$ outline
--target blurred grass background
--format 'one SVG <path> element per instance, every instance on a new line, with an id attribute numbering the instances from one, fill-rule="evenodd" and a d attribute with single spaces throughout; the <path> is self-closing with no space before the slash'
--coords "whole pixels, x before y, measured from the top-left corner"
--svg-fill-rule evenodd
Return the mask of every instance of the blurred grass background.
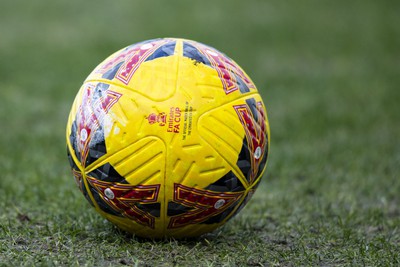
<path id="1" fill-rule="evenodd" d="M 113 266 L 122 265 L 153 266 L 193 266 L 338 265 L 400 265 L 400 221 L 400 141 L 400 50 L 400 5 L 398 1 L 343 1 L 292 0 L 280 1 L 251 0 L 189 1 L 76 1 L 21 1 L 2 0 L 0 6 L 0 265 L 64 265 Z M 226 53 L 241 65 L 257 85 L 267 106 L 272 132 L 272 145 L 267 171 L 262 184 L 251 202 L 242 213 L 220 230 L 197 240 L 152 242 L 127 237 L 102 220 L 88 205 L 74 184 L 65 152 L 65 124 L 72 101 L 83 80 L 98 63 L 113 52 L 132 43 L 158 37 L 182 37 L 206 43 Z"/>

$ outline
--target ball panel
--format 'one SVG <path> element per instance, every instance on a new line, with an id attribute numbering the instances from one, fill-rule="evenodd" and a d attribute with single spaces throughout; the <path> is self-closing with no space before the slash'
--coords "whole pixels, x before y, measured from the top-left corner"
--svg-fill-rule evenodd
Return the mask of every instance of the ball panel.
<path id="1" fill-rule="evenodd" d="M 125 148 L 110 155 L 106 160 L 110 162 L 119 173 L 125 178 L 127 182 L 134 185 L 164 183 L 166 150 L 164 143 L 159 138 L 152 136 L 148 137 L 145 137 L 129 145 Z"/>
<path id="2" fill-rule="evenodd" d="M 91 195 L 96 203 L 96 208 L 107 214 L 125 217 L 142 226 L 154 229 L 156 228 L 156 220 L 160 221 L 161 205 L 159 197 L 161 185 L 160 184 L 148 185 L 133 185 L 126 183 L 116 183 L 101 181 L 87 175 L 88 186 L 90 189 Z"/>
<path id="3" fill-rule="evenodd" d="M 263 103 L 261 99 L 257 100 L 254 98 L 247 98 L 244 105 L 235 105 L 234 107 L 245 131 L 245 137 L 243 140 L 243 144 L 241 152 L 240 152 L 237 164 L 246 178 L 250 185 L 254 183 L 264 170 L 267 159 L 269 147 L 268 144 L 268 137 L 269 137 L 267 124 L 266 113 Z M 247 167 L 250 166 L 250 169 Z"/>
<path id="4" fill-rule="evenodd" d="M 176 80 L 179 58 L 175 53 L 176 40 L 170 39 L 157 39 L 132 45 L 115 53 L 104 61 L 87 77 L 86 82 L 97 81 L 114 84 L 118 86 L 132 90 L 144 95 L 154 101 L 162 101 L 171 98 L 175 91 L 177 79 Z"/>
<path id="5" fill-rule="evenodd" d="M 238 91 L 243 94 L 252 91 L 257 91 L 254 84 L 246 73 L 241 69 L 239 65 L 227 56 L 216 49 L 201 43 L 188 40 L 183 41 L 184 52 L 184 56 L 191 58 L 198 62 L 202 63 L 216 70 L 218 74 L 218 76 L 222 83 L 222 87 L 224 91 L 227 95 L 233 92 L 237 92 Z"/>
<path id="6" fill-rule="evenodd" d="M 165 190 L 164 186 L 165 180 L 165 147 L 163 142 L 158 138 L 153 136 L 149 136 L 140 139 L 120 150 L 110 150 L 108 156 L 86 171 L 86 177 L 89 187 L 94 188 L 93 198 L 98 195 L 97 202 L 102 215 L 107 219 L 112 218 L 108 215 L 118 216 L 118 212 L 123 217 L 131 221 L 129 224 L 125 223 L 126 230 L 135 233 L 138 227 L 150 228 L 146 233 L 153 231 L 159 231 L 161 236 L 165 218 L 165 209 L 164 200 Z M 106 142 L 119 142 L 118 138 L 108 138 Z M 105 168 L 109 173 L 109 175 L 104 175 Z M 105 203 L 108 208 L 103 208 Z M 110 212 L 110 208 L 115 212 Z M 122 218 L 117 221 L 124 220 Z"/>
<path id="7" fill-rule="evenodd" d="M 105 136 L 107 133 L 107 129 L 109 118 L 109 111 L 112 106 L 117 103 L 121 95 L 120 93 L 110 90 L 109 91 L 110 85 L 103 83 L 88 83 L 83 85 L 83 86 L 78 94 L 81 100 L 76 102 L 71 112 L 69 124 L 71 127 L 68 132 L 69 133 L 68 140 L 73 150 L 76 157 L 80 162 L 83 167 L 88 166 L 99 158 L 106 154 L 107 150 L 105 144 Z"/>
<path id="8" fill-rule="evenodd" d="M 238 99 L 234 101 L 215 109 L 211 110 L 200 117 L 198 125 L 198 132 L 226 161 L 232 164 L 232 167 L 246 186 L 250 186 L 259 178 L 265 167 L 268 151 L 268 132 L 267 121 L 261 97 L 257 93 L 248 97 Z"/>

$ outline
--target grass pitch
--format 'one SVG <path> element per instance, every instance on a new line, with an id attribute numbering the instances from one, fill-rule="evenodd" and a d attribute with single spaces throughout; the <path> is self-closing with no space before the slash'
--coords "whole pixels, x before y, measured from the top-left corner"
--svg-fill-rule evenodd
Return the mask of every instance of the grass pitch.
<path id="1" fill-rule="evenodd" d="M 239 1 L 121 1 L 114 3 L 107 1 L 27 1 L 23 4 L 16 1 L 3 0 L 0 8 L 0 266 L 125 266 L 317 266 L 400 266 L 400 141 L 400 60 L 400 6 L 398 1 L 263 1 L 259 0 Z M 89 205 L 75 186 L 66 157 L 64 133 L 67 116 L 74 97 L 83 80 L 98 63 L 114 51 L 132 43 L 152 38 L 170 36 L 192 39 L 214 46 L 235 59 L 253 79 L 264 98 L 271 124 L 272 144 L 269 162 L 264 180 L 252 200 L 242 212 L 221 229 L 197 239 L 182 241 L 146 241 L 124 234 L 102 219 Z"/>

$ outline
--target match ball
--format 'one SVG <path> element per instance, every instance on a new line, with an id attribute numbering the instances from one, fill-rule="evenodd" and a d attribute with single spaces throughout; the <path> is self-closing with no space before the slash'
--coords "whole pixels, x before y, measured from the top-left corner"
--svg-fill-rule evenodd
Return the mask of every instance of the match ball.
<path id="1" fill-rule="evenodd" d="M 270 133 L 266 110 L 263 101 L 250 77 L 232 59 L 212 47 L 186 39 L 165 38 L 146 41 L 131 45 L 113 54 L 97 66 L 84 82 L 73 103 L 67 123 L 66 134 L 68 157 L 76 183 L 87 201 L 105 218 L 120 228 L 141 237 L 154 238 L 172 237 L 177 238 L 198 236 L 212 231 L 226 223 L 246 205 L 260 183 L 266 165 L 269 148 Z"/>

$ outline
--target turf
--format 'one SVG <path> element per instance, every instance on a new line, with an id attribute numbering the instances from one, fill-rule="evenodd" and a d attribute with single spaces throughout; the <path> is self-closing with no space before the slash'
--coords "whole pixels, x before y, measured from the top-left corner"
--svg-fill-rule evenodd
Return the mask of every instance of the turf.
<path id="1" fill-rule="evenodd" d="M 400 60 L 400 6 L 398 1 L 298 1 L 226 0 L 183 1 L 90 1 L 19 1 L 3 0 L 0 7 L 0 266 L 124 266 L 362 266 L 400 266 L 400 141 Z M 266 174 L 260 187 L 250 203 L 240 214 L 219 230 L 197 239 L 152 241 L 139 239 L 120 232 L 91 209 L 75 185 L 69 169 L 65 148 L 65 126 L 70 106 L 81 83 L 91 70 L 109 54 L 129 44 L 152 38 L 165 36 L 182 37 L 197 40 L 220 49 L 236 60 L 250 75 L 258 87 L 267 106 L 272 132 L 272 145 Z"/>

